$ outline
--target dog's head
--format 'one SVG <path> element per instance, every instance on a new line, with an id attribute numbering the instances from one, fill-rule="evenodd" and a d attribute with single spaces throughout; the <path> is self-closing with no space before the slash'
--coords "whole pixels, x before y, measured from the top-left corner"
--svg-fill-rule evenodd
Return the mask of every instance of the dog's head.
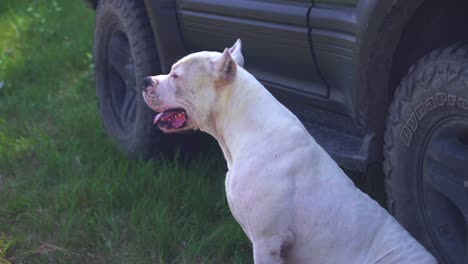
<path id="1" fill-rule="evenodd" d="M 151 76 L 144 79 L 143 95 L 144 99 L 148 106 L 159 113 L 154 119 L 154 123 L 162 130 L 167 133 L 176 132 L 191 129 L 198 129 L 209 121 L 213 113 L 213 108 L 217 103 L 218 98 L 223 89 L 227 89 L 236 76 L 238 66 L 243 67 L 243 57 L 241 51 L 241 41 L 237 40 L 233 47 L 225 49 L 223 53 L 215 52 L 200 52 L 191 54 L 183 58 L 173 65 L 169 74 L 165 75 Z"/>

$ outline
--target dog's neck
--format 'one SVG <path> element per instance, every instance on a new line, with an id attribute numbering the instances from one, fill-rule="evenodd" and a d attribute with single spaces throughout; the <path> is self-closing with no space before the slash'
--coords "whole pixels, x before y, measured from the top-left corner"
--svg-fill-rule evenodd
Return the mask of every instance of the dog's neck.
<path id="1" fill-rule="evenodd" d="M 265 136 L 265 131 L 269 129 L 269 124 L 264 120 L 272 120 L 264 117 L 272 113 L 262 112 L 262 109 L 271 109 L 272 102 L 278 105 L 281 110 L 286 110 L 250 73 L 239 67 L 235 78 L 230 83 L 223 87 L 217 87 L 224 90 L 219 91 L 219 96 L 207 123 L 199 129 L 210 134 L 217 140 L 227 161 L 228 169 L 231 169 L 233 158 L 239 149 L 249 142 L 260 142 Z M 250 134 L 241 134 L 237 131 L 250 131 Z M 269 107 L 263 107 L 264 104 L 269 104 Z"/>

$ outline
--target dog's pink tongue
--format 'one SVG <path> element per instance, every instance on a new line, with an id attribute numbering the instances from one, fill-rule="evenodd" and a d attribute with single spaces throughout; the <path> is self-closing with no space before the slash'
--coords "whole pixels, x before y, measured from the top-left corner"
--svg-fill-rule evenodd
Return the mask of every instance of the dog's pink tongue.
<path id="1" fill-rule="evenodd" d="M 181 114 L 177 112 L 162 112 L 155 116 L 154 121 L 153 119 L 153 124 L 157 124 L 158 122 L 163 120 L 165 121 L 169 121 L 171 122 L 173 127 L 175 128 L 179 128 L 182 127 L 185 121 L 185 114 Z"/>
<path id="2" fill-rule="evenodd" d="M 184 115 L 179 115 L 181 116 L 176 117 L 172 122 L 173 127 L 178 128 L 182 127 L 183 123 L 184 125 L 185 119 Z"/>
<path id="3" fill-rule="evenodd" d="M 175 115 L 177 113 L 175 112 L 162 112 L 157 115 L 156 116 L 153 121 L 153 124 L 156 124 L 158 121 L 166 119 L 171 116 Z"/>

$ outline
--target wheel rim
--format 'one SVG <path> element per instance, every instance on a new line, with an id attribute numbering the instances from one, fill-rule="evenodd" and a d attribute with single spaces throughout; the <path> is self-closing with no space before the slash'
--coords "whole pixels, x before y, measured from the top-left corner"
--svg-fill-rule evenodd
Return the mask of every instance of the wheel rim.
<path id="1" fill-rule="evenodd" d="M 122 136 L 131 135 L 131 129 L 134 127 L 136 118 L 136 87 L 135 68 L 128 39 L 125 33 L 119 29 L 114 29 L 110 35 L 107 45 L 107 52 L 105 62 L 107 67 L 104 78 L 105 82 L 106 100 L 105 110 L 111 117 L 109 121 L 114 129 L 113 130 Z"/>
<path id="2" fill-rule="evenodd" d="M 422 209 L 425 222 L 432 240 L 440 256 L 448 263 L 464 263 L 468 258 L 468 118 L 459 116 L 446 118 L 436 124 L 431 130 L 427 137 L 422 154 L 419 172 L 419 178 L 422 182 L 419 192 L 423 204 Z"/>

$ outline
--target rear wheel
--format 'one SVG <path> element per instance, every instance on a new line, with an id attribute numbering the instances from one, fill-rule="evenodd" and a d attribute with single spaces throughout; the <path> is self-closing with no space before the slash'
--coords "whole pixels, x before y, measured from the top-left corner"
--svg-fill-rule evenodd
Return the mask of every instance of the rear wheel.
<path id="1" fill-rule="evenodd" d="M 400 223 L 443 263 L 468 263 L 468 112 L 468 44 L 462 43 L 447 48 L 434 51 L 413 66 L 396 91 L 394 102 L 390 109 L 385 140 L 385 160 L 384 165 L 389 209 Z"/>
<path id="2" fill-rule="evenodd" d="M 143 1 L 139 0 L 131 1 L 117 1 L 99 1 L 97 9 L 94 42 L 94 49 L 96 88 L 100 111 L 105 129 L 123 151 L 131 156 L 141 156 L 148 157 L 156 153 L 170 151 L 182 140 L 179 135 L 166 135 L 153 126 L 152 121 L 155 114 L 144 102 L 141 91 L 143 77 L 161 73 L 157 52 L 150 23 L 148 19 Z"/>

